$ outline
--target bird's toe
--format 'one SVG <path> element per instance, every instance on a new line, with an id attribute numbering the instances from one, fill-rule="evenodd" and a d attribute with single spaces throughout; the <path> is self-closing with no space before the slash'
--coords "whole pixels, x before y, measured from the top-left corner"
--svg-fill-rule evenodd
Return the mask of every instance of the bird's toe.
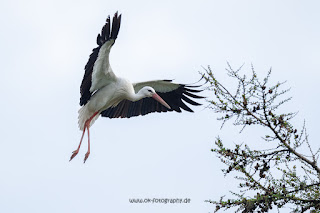
<path id="1" fill-rule="evenodd" d="M 90 154 L 90 152 L 87 152 L 84 159 L 84 164 L 88 158 Z"/>
<path id="2" fill-rule="evenodd" d="M 73 154 L 71 156 L 69 161 L 70 161 L 78 154 L 78 150 L 76 150 L 72 152 Z"/>

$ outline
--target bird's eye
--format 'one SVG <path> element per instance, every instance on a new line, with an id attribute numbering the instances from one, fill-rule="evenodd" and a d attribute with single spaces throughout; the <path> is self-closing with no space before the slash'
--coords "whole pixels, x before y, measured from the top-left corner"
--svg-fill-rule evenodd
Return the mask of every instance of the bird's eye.
<path id="1" fill-rule="evenodd" d="M 148 92 L 152 93 L 153 92 L 149 89 L 148 88 Z"/>

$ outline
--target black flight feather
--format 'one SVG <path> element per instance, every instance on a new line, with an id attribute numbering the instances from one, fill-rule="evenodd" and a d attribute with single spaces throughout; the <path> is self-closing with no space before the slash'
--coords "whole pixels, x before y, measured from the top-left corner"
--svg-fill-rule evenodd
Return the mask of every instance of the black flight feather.
<path id="1" fill-rule="evenodd" d="M 165 112 L 172 111 L 181 112 L 181 109 L 191 112 L 194 111 L 186 105 L 188 104 L 196 106 L 200 104 L 190 99 L 189 97 L 197 99 L 205 98 L 192 93 L 197 93 L 203 91 L 201 90 L 190 89 L 189 87 L 196 88 L 201 86 L 190 86 L 181 84 L 177 89 L 167 92 L 156 92 L 172 109 L 168 109 L 157 101 L 150 97 L 144 98 L 138 101 L 134 102 L 128 100 L 124 100 L 116 106 L 112 108 L 109 108 L 100 113 L 102 117 L 115 118 L 128 118 L 141 115 L 145 115 L 154 112 Z M 172 80 L 164 80 L 170 82 Z"/>
<path id="2" fill-rule="evenodd" d="M 97 39 L 97 41 L 98 47 L 94 48 L 85 67 L 85 72 L 80 88 L 81 97 L 80 100 L 80 104 L 81 106 L 86 104 L 90 99 L 92 95 L 92 92 L 90 92 L 90 88 L 92 84 L 92 75 L 94 64 L 98 57 L 99 51 L 102 45 L 104 44 L 111 39 L 116 39 L 119 32 L 121 21 L 121 15 L 118 16 L 118 12 L 116 12 L 113 18 L 111 33 L 110 32 L 111 25 L 109 16 L 106 20 L 106 22 L 101 31 L 101 34 L 98 34 Z"/>

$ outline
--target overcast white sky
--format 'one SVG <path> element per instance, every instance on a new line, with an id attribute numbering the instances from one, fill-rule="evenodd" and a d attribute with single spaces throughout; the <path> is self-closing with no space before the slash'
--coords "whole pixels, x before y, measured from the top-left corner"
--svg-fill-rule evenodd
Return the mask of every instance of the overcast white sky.
<path id="1" fill-rule="evenodd" d="M 111 63 L 115 74 L 129 78 L 132 82 L 157 79 L 174 79 L 179 83 L 195 83 L 200 77 L 201 66 L 211 65 L 216 75 L 229 84 L 224 70 L 227 61 L 236 68 L 245 63 L 244 70 L 248 72 L 252 62 L 260 76 L 266 75 L 268 68 L 273 67 L 273 82 L 287 80 L 294 100 L 284 110 L 300 111 L 296 123 L 300 124 L 306 118 L 311 145 L 319 147 L 316 135 L 319 130 L 318 123 L 320 60 L 319 1 L 270 1 L 243 0 L 223 1 L 136 1 L 122 0 L 112 1 L 104 0 L 82 1 L 54 0 L 50 1 L 22 0 L 13 1 L 3 0 L 0 8 L 1 88 L 1 100 L 0 211 L 13 213 L 28 212 L 36 213 L 71 212 L 186 212 L 213 212 L 213 206 L 203 201 L 207 199 L 218 199 L 236 185 L 232 178 L 224 178 L 220 170 L 223 166 L 210 150 L 214 145 L 214 138 L 219 135 L 231 146 L 235 143 L 246 142 L 245 138 L 253 138 L 256 144 L 264 145 L 259 141 L 260 135 L 248 135 L 250 130 L 238 136 L 239 130 L 228 124 L 222 131 L 214 113 L 201 107 L 194 108 L 195 113 L 179 113 L 156 114 L 130 119 L 112 119 L 100 118 L 91 129 L 91 154 L 86 164 L 82 164 L 86 148 L 86 138 L 79 154 L 72 162 L 68 161 L 72 151 L 77 147 L 81 134 L 77 126 L 77 112 L 79 108 L 79 87 L 83 76 L 84 68 L 92 49 L 96 46 L 95 40 L 107 16 L 117 11 L 123 14 L 120 32 L 111 54 Z M 191 198 L 191 204 L 129 204 L 129 198 Z"/>

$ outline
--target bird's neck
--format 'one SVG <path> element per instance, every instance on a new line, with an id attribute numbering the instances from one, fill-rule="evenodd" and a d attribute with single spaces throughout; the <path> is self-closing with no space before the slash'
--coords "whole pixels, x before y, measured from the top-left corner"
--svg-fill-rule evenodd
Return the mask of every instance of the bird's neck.
<path id="1" fill-rule="evenodd" d="M 142 100 L 140 99 L 145 98 L 145 95 L 141 93 L 141 89 L 138 93 L 133 93 L 135 92 L 131 93 L 130 94 L 128 98 L 129 100 L 134 102 L 137 101 Z"/>

